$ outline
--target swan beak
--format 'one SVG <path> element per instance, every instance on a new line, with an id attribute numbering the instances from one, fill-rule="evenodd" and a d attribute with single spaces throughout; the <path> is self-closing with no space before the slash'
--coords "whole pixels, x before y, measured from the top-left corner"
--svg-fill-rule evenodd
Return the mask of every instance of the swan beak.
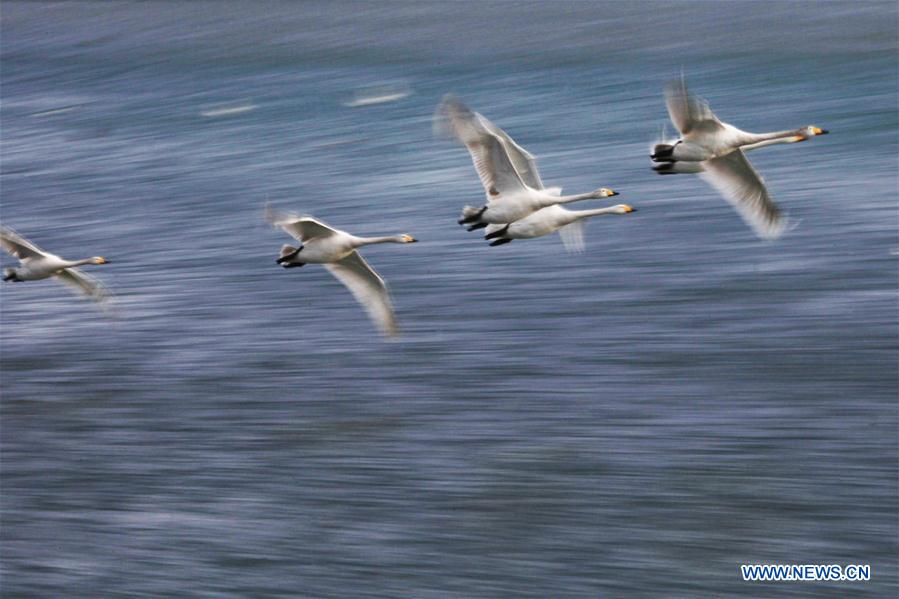
<path id="1" fill-rule="evenodd" d="M 625 204 L 624 207 L 625 213 L 637 212 L 637 209 Z"/>
<path id="2" fill-rule="evenodd" d="M 822 135 L 827 134 L 830 132 L 827 130 L 821 129 L 817 127 L 812 127 L 812 132 L 816 135 Z"/>
<path id="3" fill-rule="evenodd" d="M 106 258 L 100 257 L 97 261 L 96 263 L 99 264 L 107 264 L 110 262 Z"/>
<path id="4" fill-rule="evenodd" d="M 408 235 L 404 235 L 404 242 L 407 243 L 414 243 L 418 242 L 418 240 Z"/>
<path id="5" fill-rule="evenodd" d="M 620 195 L 619 193 L 613 190 L 609 190 L 608 194 L 608 198 L 609 197 Z"/>

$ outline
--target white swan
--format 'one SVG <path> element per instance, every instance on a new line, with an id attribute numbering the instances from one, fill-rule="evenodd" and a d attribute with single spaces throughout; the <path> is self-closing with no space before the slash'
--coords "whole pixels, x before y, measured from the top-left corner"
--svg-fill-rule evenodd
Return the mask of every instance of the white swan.
<path id="1" fill-rule="evenodd" d="M 44 251 L 8 227 L 0 227 L 0 243 L 4 250 L 19 260 L 21 265 L 17 268 L 11 267 L 4 269 L 3 281 L 19 282 L 40 280 L 52 277 L 68 286 L 75 291 L 96 301 L 103 303 L 111 298 L 109 291 L 96 279 L 80 271 L 77 266 L 96 264 L 107 264 L 108 260 L 99 256 L 80 260 L 70 261 Z"/>
<path id="2" fill-rule="evenodd" d="M 485 239 L 493 240 L 489 245 L 494 246 L 505 244 L 515 239 L 525 239 L 539 237 L 559 231 L 566 249 L 571 252 L 579 252 L 584 250 L 583 230 L 584 226 L 583 219 L 595 216 L 610 214 L 622 215 L 637 211 L 627 204 L 620 204 L 611 207 L 587 210 L 571 211 L 556 204 L 542 209 L 524 218 L 505 225 L 492 224 L 487 227 Z"/>
<path id="3" fill-rule="evenodd" d="M 309 216 L 300 216 L 279 212 L 267 207 L 265 217 L 273 226 L 277 226 L 302 243 L 298 248 L 284 245 L 276 262 L 285 268 L 300 267 L 308 263 L 323 264 L 353 295 L 366 311 L 373 322 L 387 335 L 394 335 L 397 329 L 393 307 L 385 282 L 366 262 L 356 250 L 360 247 L 380 243 L 410 243 L 418 241 L 409 235 L 363 238 L 333 228 Z"/>
<path id="4" fill-rule="evenodd" d="M 674 161 L 670 162 L 661 162 L 652 166 L 653 170 L 662 175 L 677 174 L 697 174 L 707 171 L 703 166 L 704 162 Z M 752 150 L 773 145 L 788 143 L 793 143 L 803 140 L 798 140 L 793 137 L 781 137 L 739 147 L 744 153 Z M 817 128 L 807 127 L 808 136 L 812 136 L 827 133 L 814 133 Z M 665 141 L 655 145 L 667 145 L 672 146 L 677 143 L 677 140 Z"/>
<path id="5" fill-rule="evenodd" d="M 469 230 L 481 228 L 489 224 L 504 224 L 516 221 L 548 206 L 588 199 L 606 198 L 618 194 L 610 189 L 602 188 L 588 193 L 566 196 L 560 196 L 560 188 L 545 189 L 539 175 L 534 157 L 522 148 L 502 130 L 480 114 L 472 111 L 453 95 L 446 95 L 438 107 L 435 116 L 435 130 L 453 136 L 467 148 L 486 192 L 488 203 L 480 208 L 465 206 L 459 224 L 470 224 Z"/>
<path id="6" fill-rule="evenodd" d="M 748 133 L 717 119 L 706 101 L 691 94 L 687 89 L 685 80 L 681 78 L 668 84 L 665 89 L 666 103 L 671 120 L 683 137 L 674 143 L 656 144 L 651 155 L 652 161 L 668 163 L 672 165 L 654 167 L 662 174 L 698 173 L 726 199 L 731 203 L 748 225 L 752 227 L 758 236 L 769 239 L 777 238 L 785 229 L 787 220 L 772 200 L 761 177 L 750 164 L 744 152 L 779 143 L 796 143 L 828 132 L 813 125 L 798 129 L 759 134 Z"/>

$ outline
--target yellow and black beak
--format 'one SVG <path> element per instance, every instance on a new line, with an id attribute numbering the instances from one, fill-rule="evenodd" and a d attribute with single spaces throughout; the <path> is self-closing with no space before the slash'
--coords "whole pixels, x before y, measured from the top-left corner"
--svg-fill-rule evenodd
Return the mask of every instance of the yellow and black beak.
<path id="1" fill-rule="evenodd" d="M 827 134 L 830 132 L 827 130 L 816 127 L 812 127 L 812 130 L 815 135 L 822 135 Z"/>

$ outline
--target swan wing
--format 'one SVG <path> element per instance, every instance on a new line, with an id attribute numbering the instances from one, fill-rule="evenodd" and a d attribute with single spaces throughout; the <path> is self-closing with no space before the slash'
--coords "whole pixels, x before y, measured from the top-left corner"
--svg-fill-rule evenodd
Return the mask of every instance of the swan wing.
<path id="1" fill-rule="evenodd" d="M 519 145 L 504 131 L 479 113 L 475 113 L 480 120 L 483 126 L 501 140 L 505 146 L 506 152 L 512 164 L 519 176 L 526 185 L 534 189 L 544 189 L 544 185 L 540 177 L 535 157 Z"/>
<path id="2" fill-rule="evenodd" d="M 585 239 L 584 241 L 585 223 L 582 219 L 571 223 L 559 229 L 559 233 L 566 250 L 570 253 L 583 253 L 585 249 Z"/>
<path id="3" fill-rule="evenodd" d="M 787 220 L 773 201 L 765 186 L 764 181 L 748 160 L 742 150 L 738 149 L 726 155 L 708 160 L 702 163 L 706 170 L 699 175 L 731 203 L 745 221 L 759 237 L 766 239 L 774 239 L 780 236 L 785 228 Z"/>
<path id="4" fill-rule="evenodd" d="M 354 251 L 338 262 L 324 264 L 325 268 L 351 292 L 357 301 L 366 311 L 371 319 L 386 335 L 391 336 L 398 332 L 392 303 L 385 282 L 367 263 L 358 252 Z"/>
<path id="5" fill-rule="evenodd" d="M 453 136 L 468 149 L 477 172 L 490 200 L 498 195 L 511 194 L 525 190 L 526 186 L 511 160 L 502 137 L 494 133 L 484 122 L 489 122 L 482 116 L 472 111 L 454 96 L 447 96 L 438 108 L 439 128 Z"/>
<path id="6" fill-rule="evenodd" d="M 43 251 L 10 228 L 5 226 L 0 228 L 0 243 L 5 251 L 20 260 L 43 257 L 48 254 Z"/>
<path id="7" fill-rule="evenodd" d="M 724 129 L 723 125 L 711 110 L 707 101 L 690 93 L 686 86 L 685 80 L 682 78 L 668 83 L 665 88 L 666 105 L 672 122 L 683 136 L 698 132 L 711 133 Z"/>
<path id="8" fill-rule="evenodd" d="M 265 218 L 271 224 L 280 228 L 293 237 L 303 242 L 305 242 L 313 238 L 328 236 L 338 233 L 338 230 L 332 228 L 320 221 L 309 216 L 300 216 L 290 213 L 281 212 L 266 206 Z"/>
<path id="9" fill-rule="evenodd" d="M 56 276 L 58 280 L 66 285 L 75 292 L 85 296 L 99 303 L 102 307 L 107 308 L 113 297 L 110 291 L 97 279 L 76 268 L 67 268 L 59 272 Z"/>

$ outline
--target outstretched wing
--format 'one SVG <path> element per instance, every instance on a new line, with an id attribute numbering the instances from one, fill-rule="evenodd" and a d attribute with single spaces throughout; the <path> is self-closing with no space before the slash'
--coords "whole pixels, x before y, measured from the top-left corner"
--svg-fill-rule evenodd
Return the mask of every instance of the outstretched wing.
<path id="1" fill-rule="evenodd" d="M 744 220 L 755 232 L 760 237 L 766 239 L 775 239 L 782 234 L 788 221 L 773 201 L 765 186 L 764 181 L 748 160 L 742 150 L 738 149 L 728 154 L 702 162 L 705 170 L 699 175 L 711 185 L 732 204 Z"/>
<path id="2" fill-rule="evenodd" d="M 519 176 L 526 185 L 534 189 L 543 189 L 544 185 L 540 177 L 536 162 L 536 158 L 520 146 L 503 130 L 479 113 L 475 113 L 482 123 L 485 128 L 496 136 L 500 138 L 504 145 L 508 156 Z"/>
<path id="3" fill-rule="evenodd" d="M 10 228 L 5 226 L 0 228 L 0 244 L 6 252 L 21 260 L 40 257 L 47 255 L 46 253 Z"/>
<path id="4" fill-rule="evenodd" d="M 489 199 L 508 194 L 513 194 L 525 190 L 526 186 L 510 157 L 502 136 L 497 135 L 486 123 L 490 123 L 484 117 L 472 111 L 454 96 L 448 94 L 437 108 L 435 129 L 444 131 L 455 138 L 467 148 Z"/>
<path id="5" fill-rule="evenodd" d="M 711 132 L 724 127 L 710 108 L 707 101 L 692 94 L 688 91 L 684 77 L 667 83 L 665 89 L 666 103 L 671 120 L 683 137 L 696 132 Z"/>
<path id="6" fill-rule="evenodd" d="M 585 249 L 584 233 L 585 229 L 585 223 L 582 219 L 571 223 L 559 229 L 559 233 L 566 250 L 570 253 L 583 253 Z"/>
<path id="7" fill-rule="evenodd" d="M 357 301 L 366 311 L 373 322 L 389 337 L 397 333 L 397 327 L 393 307 L 386 284 L 383 280 L 365 261 L 358 252 L 354 251 L 338 262 L 323 265 L 351 292 Z"/>
<path id="8" fill-rule="evenodd" d="M 104 311 L 110 311 L 113 297 L 110 291 L 97 279 L 76 268 L 67 268 L 59 272 L 56 276 L 58 280 L 77 293 L 85 296 L 92 300 L 97 302 Z"/>
<path id="9" fill-rule="evenodd" d="M 326 236 L 335 234 L 339 231 L 332 228 L 320 221 L 308 216 L 300 216 L 289 213 L 281 212 L 266 205 L 265 218 L 271 225 L 279 227 L 293 237 L 303 242 L 305 242 L 313 238 Z"/>

